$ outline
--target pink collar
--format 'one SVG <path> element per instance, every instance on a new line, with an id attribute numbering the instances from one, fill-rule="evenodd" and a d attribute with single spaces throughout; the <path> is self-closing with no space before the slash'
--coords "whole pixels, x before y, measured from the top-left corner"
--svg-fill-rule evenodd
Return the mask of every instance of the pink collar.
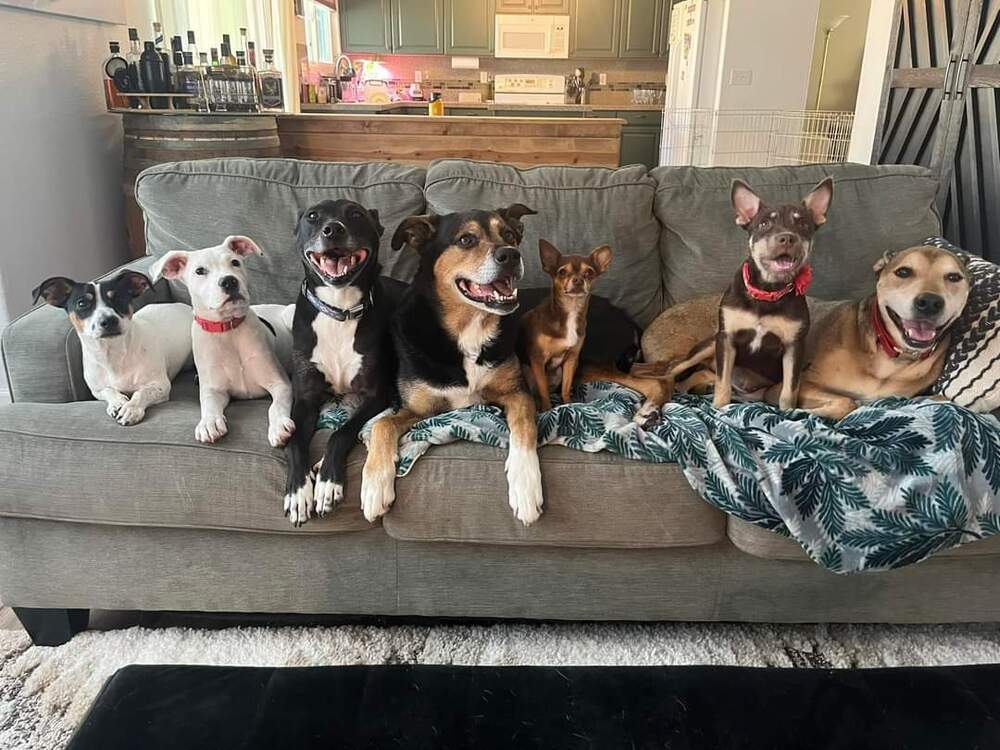
<path id="1" fill-rule="evenodd" d="M 873 299 L 871 303 L 871 307 L 872 311 L 871 320 L 879 348 L 890 358 L 897 358 L 903 351 L 896 344 L 884 322 L 878 306 L 877 300 Z M 914 356 L 918 359 L 922 360 L 931 356 L 935 351 L 937 344 L 936 342 L 934 345 Z"/>
<path id="2" fill-rule="evenodd" d="M 215 321 L 202 318 L 198 316 L 194 316 L 195 322 L 204 330 L 211 333 L 221 333 L 233 330 L 241 325 L 247 317 L 238 317 L 223 321 Z"/>
<path id="3" fill-rule="evenodd" d="M 755 300 L 769 302 L 776 302 L 793 292 L 798 296 L 804 296 L 812 282 L 813 272 L 810 265 L 804 265 L 799 271 L 793 281 L 781 289 L 774 291 L 763 290 L 753 285 L 751 278 L 750 261 L 746 260 L 742 267 L 742 276 L 747 293 Z"/>

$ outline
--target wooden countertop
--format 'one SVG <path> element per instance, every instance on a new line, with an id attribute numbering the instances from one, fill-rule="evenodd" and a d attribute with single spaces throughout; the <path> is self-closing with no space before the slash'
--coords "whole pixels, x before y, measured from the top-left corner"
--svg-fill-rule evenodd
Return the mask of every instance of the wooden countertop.
<path id="1" fill-rule="evenodd" d="M 663 110 L 663 105 L 645 104 L 530 104 L 483 102 L 476 103 L 456 102 L 445 102 L 445 112 L 450 108 L 459 109 L 481 109 L 485 111 L 541 111 L 585 113 L 611 111 L 648 111 L 659 112 Z M 364 102 L 341 102 L 330 104 L 302 104 L 302 113 L 327 113 L 348 112 L 357 113 L 364 112 L 373 113 L 427 106 L 427 102 L 413 101 L 399 101 L 386 104 L 376 104 Z"/>

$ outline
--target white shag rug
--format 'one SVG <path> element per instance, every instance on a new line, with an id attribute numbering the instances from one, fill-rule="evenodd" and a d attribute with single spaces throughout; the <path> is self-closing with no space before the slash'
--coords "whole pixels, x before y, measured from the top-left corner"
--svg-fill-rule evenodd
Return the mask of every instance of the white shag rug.
<path id="1" fill-rule="evenodd" d="M 265 666 L 305 666 L 406 663 L 476 665 L 715 665 L 846 668 L 892 666 L 930 666 L 1000 662 L 1000 625 L 910 626 L 831 625 L 797 626 L 683 623 L 646 625 L 618 624 L 523 624 L 407 626 L 246 627 L 217 630 L 184 628 L 140 628 L 84 632 L 61 647 L 33 647 L 24 632 L 0 631 L 0 748 L 7 750 L 56 750 L 64 746 L 108 677 L 120 667 L 130 664 L 189 664 Z"/>

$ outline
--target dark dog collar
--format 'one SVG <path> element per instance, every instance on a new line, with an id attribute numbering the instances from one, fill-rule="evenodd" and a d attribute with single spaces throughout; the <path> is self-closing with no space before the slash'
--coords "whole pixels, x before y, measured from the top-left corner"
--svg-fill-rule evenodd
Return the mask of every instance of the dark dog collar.
<path id="1" fill-rule="evenodd" d="M 194 316 L 195 321 L 204 331 L 212 333 L 221 333 L 233 330 L 240 326 L 246 320 L 245 316 L 238 317 L 223 321 L 215 321 L 202 318 L 198 316 Z"/>
<path id="2" fill-rule="evenodd" d="M 898 347 L 887 328 L 878 307 L 877 300 L 873 299 L 871 303 L 872 314 L 871 321 L 879 348 L 890 358 L 896 358 L 905 352 L 908 356 L 918 360 L 925 360 L 934 353 L 938 344 L 938 340 L 930 347 L 917 353 L 908 352 Z"/>
<path id="3" fill-rule="evenodd" d="M 755 300 L 769 302 L 776 302 L 793 292 L 798 296 L 804 296 L 812 282 L 813 272 L 810 265 L 803 266 L 796 275 L 793 281 L 781 289 L 774 291 L 763 290 L 753 285 L 751 277 L 750 261 L 745 261 L 742 268 L 742 276 L 745 288 L 750 296 Z"/>
<path id="4" fill-rule="evenodd" d="M 367 297 L 353 307 L 346 309 L 338 308 L 323 301 L 309 288 L 307 283 L 303 281 L 301 292 L 316 310 L 340 322 L 360 319 L 368 308 L 373 304 L 373 293 L 370 289 Z"/>

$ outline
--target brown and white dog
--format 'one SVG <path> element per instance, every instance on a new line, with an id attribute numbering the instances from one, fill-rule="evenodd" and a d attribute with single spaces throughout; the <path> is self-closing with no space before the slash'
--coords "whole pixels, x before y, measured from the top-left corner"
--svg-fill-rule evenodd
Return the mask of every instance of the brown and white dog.
<path id="1" fill-rule="evenodd" d="M 737 223 L 748 231 L 748 256 L 720 301 L 717 334 L 703 341 L 673 371 L 679 377 L 693 367 L 701 367 L 702 386 L 714 380 L 714 404 L 718 409 L 731 403 L 734 380 L 745 395 L 760 390 L 780 381 L 779 405 L 784 409 L 793 409 L 797 403 L 800 373 L 804 362 L 804 346 L 810 323 L 805 294 L 811 280 L 811 269 L 808 263 L 816 231 L 825 221 L 833 193 L 832 180 L 828 178 L 821 182 L 797 204 L 769 206 L 744 182 L 734 180 L 731 196 Z"/>
<path id="2" fill-rule="evenodd" d="M 526 387 L 515 351 L 517 320 L 511 314 L 519 307 L 516 285 L 525 271 L 518 246 L 523 238 L 522 217 L 536 212 L 518 203 L 494 211 L 476 210 L 444 215 L 410 216 L 399 225 L 390 243 L 395 251 L 406 245 L 420 254 L 420 264 L 414 280 L 397 309 L 391 326 L 394 346 L 399 359 L 398 385 L 401 407 L 394 415 L 383 417 L 373 425 L 362 480 L 361 497 L 363 513 L 370 522 L 384 514 L 395 500 L 394 486 L 399 436 L 417 421 L 440 412 L 480 403 L 496 404 L 504 409 L 510 430 L 510 443 L 506 467 L 509 503 L 517 519 L 527 526 L 540 518 L 543 498 L 537 447 L 536 408 Z"/>
<path id="3" fill-rule="evenodd" d="M 969 293 L 968 272 L 961 258 L 949 251 L 929 246 L 920 246 L 885 255 L 873 267 L 877 277 L 875 293 L 864 300 L 840 305 L 825 320 L 811 348 L 816 352 L 802 376 L 800 402 L 802 407 L 818 415 L 835 419 L 843 418 L 863 402 L 887 396 L 912 397 L 925 392 L 937 379 L 942 369 L 949 341 L 949 329 L 964 309 Z"/>
<path id="4" fill-rule="evenodd" d="M 543 270 L 553 279 L 552 292 L 544 301 L 523 316 L 520 323 L 526 367 L 526 376 L 532 385 L 542 410 L 551 410 L 550 379 L 559 378 L 562 403 L 570 403 L 572 386 L 586 334 L 587 317 L 593 282 L 609 268 L 612 258 L 612 249 L 606 245 L 597 248 L 588 255 L 564 255 L 548 241 L 539 239 L 539 253 Z"/>

